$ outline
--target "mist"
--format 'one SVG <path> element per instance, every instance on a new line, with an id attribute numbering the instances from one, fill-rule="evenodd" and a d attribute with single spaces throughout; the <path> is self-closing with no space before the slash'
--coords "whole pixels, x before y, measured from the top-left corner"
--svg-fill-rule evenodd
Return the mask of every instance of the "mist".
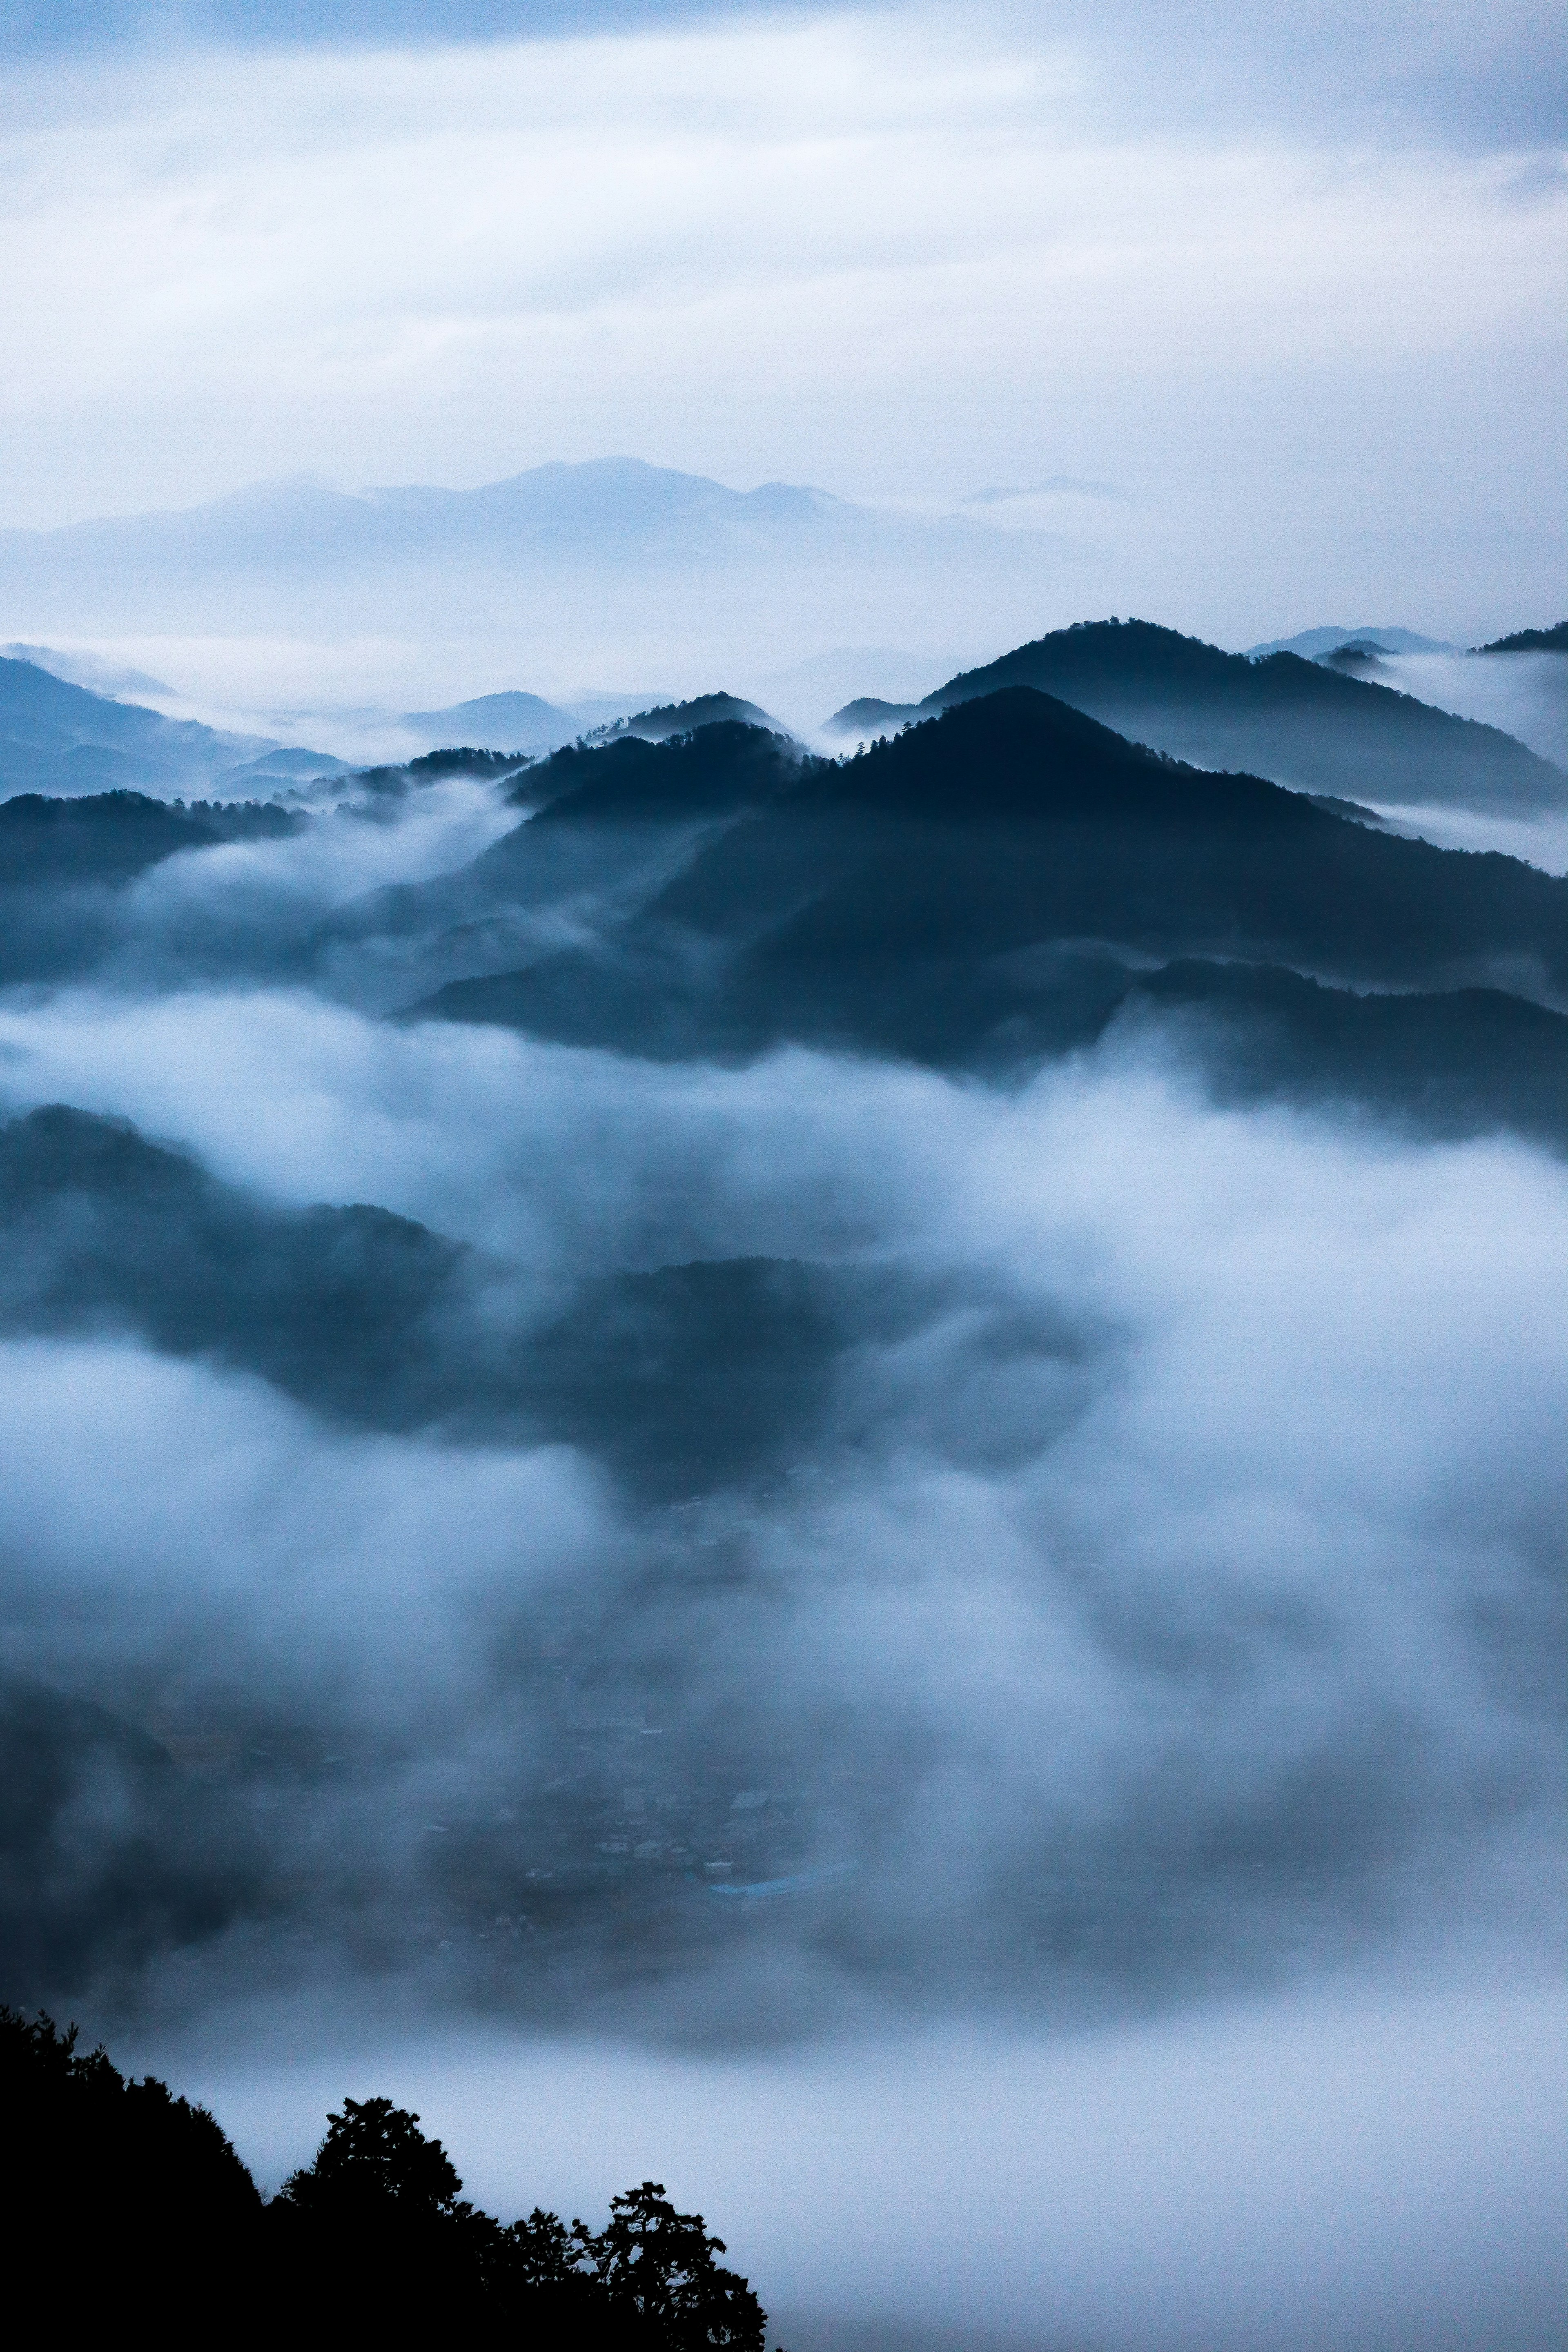
<path id="1" fill-rule="evenodd" d="M 1468 655 L 1457 653 L 1382 657 L 1394 685 L 1438 707 L 1500 728 L 1561 766 L 1568 748 L 1568 665 L 1559 654 Z"/>
<path id="2" fill-rule="evenodd" d="M 1558 2305 L 1561 2009 L 1540 1985 L 1560 1932 L 1562 1416 L 1568 1178 L 1560 1160 L 1502 1139 L 1423 1148 L 1373 1124 L 1216 1108 L 1166 1042 L 1131 1039 L 1008 1088 L 793 1050 L 741 1068 L 651 1066 L 438 1024 L 393 1027 L 298 993 L 68 993 L 5 1013 L 7 1094 L 131 1116 L 269 1203 L 382 1200 L 521 1269 L 503 1311 L 522 1319 L 570 1276 L 759 1252 L 879 1275 L 884 1329 L 860 1306 L 849 1354 L 777 1464 L 672 1502 L 589 1444 L 530 1446 L 353 1428 L 215 1361 L 173 1360 L 107 1333 L 0 1345 L 7 1470 L 5 1631 L 10 1661 L 187 1741 L 232 1735 L 269 1751 L 241 1780 L 292 1900 L 197 1948 L 79 1987 L 73 2006 L 207 2099 L 265 2179 L 307 2158 L 327 2105 L 379 2088 L 416 2106 L 491 2208 L 598 2211 L 618 2180 L 652 2173 L 720 2220 L 784 2341 L 812 2346 L 1545 2342 Z M 651 1936 L 549 1917 L 550 1782 L 566 1764 L 605 1823 L 634 1780 L 656 1837 L 660 1797 L 710 1780 L 721 1843 L 746 1872 L 781 1867 L 731 1835 L 731 1790 L 762 1786 L 795 1864 L 858 1867 L 793 1905 Z M 520 1892 L 474 1902 L 498 1871 Z"/>
<path id="3" fill-rule="evenodd" d="M 1506 1127 L 1443 1137 L 1353 1103 L 1230 1102 L 1202 1034 L 1154 1010 L 990 1074 L 818 1046 L 659 1058 L 408 1012 L 441 939 L 615 961 L 616 925 L 733 822 L 708 811 L 598 828 L 528 817 L 554 769 L 331 785 L 288 833 L 177 852 L 109 887 L 97 961 L 0 997 L 0 1424 L 6 1432 L 0 1601 L 12 1721 L 69 1695 L 88 1764 L 56 1819 L 46 1928 L 10 1938 L 26 1985 L 207 2099 L 264 2179 L 307 2157 L 327 2103 L 375 2087 L 412 2101 L 494 2209 L 597 2209 L 629 2165 L 710 2210 L 793 2344 L 1351 2343 L 1529 2341 L 1559 2276 L 1547 2215 L 1562 2164 L 1545 2064 L 1562 1905 L 1563 1418 L 1568 1404 L 1568 1166 Z M 118 1861 L 129 1835 L 150 1855 L 132 1893 Z M 184 1776 L 174 1828 L 154 1765 Z"/>
<path id="4" fill-rule="evenodd" d="M 677 2196 L 724 2212 L 731 2256 L 762 2284 L 780 2342 L 861 2352 L 1037 2352 L 1068 2345 L 1293 2347 L 1538 2347 L 1559 2341 L 1563 2269 L 1558 2218 L 1565 2185 L 1562 2001 L 1526 1981 L 1496 1986 L 1484 1998 L 1443 1983 L 1327 1986 L 1306 2000 L 1202 2010 L 1184 2019 L 1041 2039 L 943 2028 L 757 2059 L 662 2058 L 598 2042 L 523 2042 L 489 2032 L 405 2042 L 394 2029 L 333 2022 L 307 2056 L 278 2017 L 266 2021 L 255 2054 L 237 2069 L 217 2033 L 144 2048 L 183 2064 L 268 2179 L 308 2155 L 311 2137 L 294 2119 L 368 2085 L 389 2085 L 458 2151 L 470 2188 L 503 2210 L 537 2190 L 592 2217 L 618 2182 L 662 2167 Z"/>
<path id="5" fill-rule="evenodd" d="M 308 1790 L 296 1833 L 314 1851 L 342 1811 L 356 1842 L 355 1930 L 434 1898 L 420 1845 L 431 1819 L 460 1825 L 481 1878 L 528 1859 L 560 1700 L 527 1691 L 551 1649 L 580 1687 L 568 1717 L 627 1723 L 589 1776 L 679 1785 L 700 1772 L 781 1790 L 767 1833 L 861 1873 L 767 1946 L 695 1954 L 708 2032 L 793 2031 L 939 1980 L 1014 1999 L 1019 1969 L 1091 2006 L 1210 1979 L 1290 1977 L 1318 1958 L 1472 1916 L 1531 1941 L 1548 1882 L 1562 1733 L 1541 1667 L 1558 1632 L 1562 1477 L 1552 1438 L 1564 1404 L 1562 1164 L 1503 1139 L 1415 1150 L 1385 1133 L 1214 1108 L 1160 1045 L 1130 1044 L 1004 1092 L 793 1051 L 741 1070 L 650 1067 L 480 1033 L 385 1028 L 297 997 L 186 996 L 148 1005 L 68 997 L 5 1020 L 7 1091 L 130 1116 L 275 1200 L 374 1198 L 513 1265 L 483 1309 L 530 1330 L 572 1281 L 704 1260 L 785 1259 L 826 1269 L 826 1325 L 707 1491 L 679 1494 L 607 1424 L 542 1448 L 327 1424 L 223 1361 L 151 1356 L 108 1335 L 12 1340 L 0 1354 L 10 1436 L 7 1629 L 17 1663 L 169 1730 L 296 1736 L 352 1758 L 353 1791 Z M 75 1430 L 93 1428 L 95 1476 L 79 1479 Z M 660 2031 L 686 2032 L 679 1990 Z"/>

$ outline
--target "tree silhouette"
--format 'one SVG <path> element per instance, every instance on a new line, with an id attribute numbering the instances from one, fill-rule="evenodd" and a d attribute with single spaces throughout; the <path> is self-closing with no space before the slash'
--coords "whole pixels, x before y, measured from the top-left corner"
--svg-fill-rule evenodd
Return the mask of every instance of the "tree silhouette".
<path id="1" fill-rule="evenodd" d="M 152 2294 L 193 2309 L 227 2299 L 236 2273 L 252 2266 L 261 2244 L 263 2205 L 248 2173 L 212 2115 L 153 2078 L 127 2082 L 100 2048 L 78 2055 L 76 2028 L 60 2031 L 41 2012 L 34 2021 L 0 2005 L 0 2113 L 4 2113 L 8 2158 L 5 2218 L 14 2260 L 33 2265 L 37 2277 L 68 2283 L 72 2322 L 121 2326 L 137 2298 Z"/>
<path id="2" fill-rule="evenodd" d="M 298 2168 L 267 2206 L 214 2116 L 153 2078 L 127 2083 L 100 2048 L 79 2056 L 76 2032 L 0 2007 L 0 2102 L 14 2162 L 6 2211 L 14 2245 L 47 2277 L 70 2280 L 71 2318 L 121 2331 L 131 2311 L 156 2310 L 166 2333 L 233 2332 L 237 2314 L 248 2332 L 284 2333 L 309 2342 L 384 2335 L 391 2340 L 517 2326 L 537 2352 L 763 2352 L 765 2315 L 746 2282 L 714 2260 L 726 2250 L 697 2214 L 680 2214 L 654 2180 L 613 2200 L 609 2224 L 600 2234 L 538 2209 L 507 2228 L 461 2198 L 462 2183 L 441 2142 L 421 2131 L 419 2116 L 383 2097 L 342 2101 L 309 2167 Z"/>
<path id="3" fill-rule="evenodd" d="M 610 2224 L 591 2242 L 595 2270 L 615 2319 L 628 2323 L 628 2341 L 669 2347 L 669 2352 L 706 2352 L 710 2347 L 734 2347 L 737 2352 L 763 2352 L 765 2315 L 744 2280 L 716 2263 L 713 2255 L 726 2252 L 723 2242 L 708 2234 L 701 2215 L 679 2213 L 658 2181 L 645 2180 L 639 2188 L 612 2199 Z"/>
<path id="4" fill-rule="evenodd" d="M 403 2223 L 447 2218 L 454 2212 L 462 2184 L 441 2143 L 418 2131 L 419 2116 L 395 2106 L 390 2099 L 375 2097 L 361 2103 L 345 2097 L 342 2113 L 329 2113 L 329 2128 L 310 2168 L 292 2173 L 279 2194 L 304 2212 L 329 2217 L 372 2212 L 395 2213 Z"/>

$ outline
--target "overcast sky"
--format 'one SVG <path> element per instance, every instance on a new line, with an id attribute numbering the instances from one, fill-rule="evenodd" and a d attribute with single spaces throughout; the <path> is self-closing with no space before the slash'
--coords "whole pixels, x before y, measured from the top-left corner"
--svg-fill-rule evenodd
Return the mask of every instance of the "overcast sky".
<path id="1" fill-rule="evenodd" d="M 626 452 L 746 487 L 771 478 L 813 482 L 849 498 L 932 504 L 1065 476 L 1114 486 L 1166 551 L 1151 579 L 1176 618 L 1181 567 L 1214 573 L 1212 626 L 1401 619 L 1449 631 L 1555 615 L 1564 471 L 1563 38 L 1545 5 L 1313 5 L 1284 15 L 1235 4 L 767 9 L 620 5 L 221 5 L 8 8 L 0 155 L 5 342 L 0 360 L 0 522 L 37 525 L 203 499 L 270 475 L 311 470 L 341 482 L 479 483 L 542 461 Z M 1321 612 L 1245 593 L 1246 612 L 1221 615 L 1221 580 L 1301 572 Z M 1029 520 L 1111 530 L 1091 502 L 1056 491 Z M 1361 612 L 1349 604 L 1408 583 L 1399 612 Z"/>

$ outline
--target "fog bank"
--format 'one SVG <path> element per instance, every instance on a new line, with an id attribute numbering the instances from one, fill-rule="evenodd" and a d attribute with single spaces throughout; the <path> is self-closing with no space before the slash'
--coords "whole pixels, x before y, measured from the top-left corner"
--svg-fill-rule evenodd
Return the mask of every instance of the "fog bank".
<path id="1" fill-rule="evenodd" d="M 505 2217 L 537 2201 L 595 2221 L 615 2189 L 650 2174 L 711 2218 L 773 2315 L 768 2339 L 819 2352 L 1054 2352 L 1071 2346 L 1160 2352 L 1544 2352 L 1562 2342 L 1568 2268 L 1560 2223 L 1568 2181 L 1568 2014 L 1560 1990 L 1507 1981 L 1490 1990 L 1416 1981 L 1328 1988 L 1310 2000 L 1217 2011 L 1097 2034 L 1007 2037 L 936 2027 L 899 2038 L 735 2061 L 655 2058 L 610 2042 L 533 2042 L 468 2029 L 414 2038 L 329 2017 L 302 2033 L 296 2020 L 248 2021 L 259 2046 L 236 2064 L 226 2029 L 143 2050 L 209 2101 L 259 2177 L 274 2181 L 312 2150 L 328 2105 L 380 2091 L 413 2106 L 449 2147 L 471 2196 Z"/>

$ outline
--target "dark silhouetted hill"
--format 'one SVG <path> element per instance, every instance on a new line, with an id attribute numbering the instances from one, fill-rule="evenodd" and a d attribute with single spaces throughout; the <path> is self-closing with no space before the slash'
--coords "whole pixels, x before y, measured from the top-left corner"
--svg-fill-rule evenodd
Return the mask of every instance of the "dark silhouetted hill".
<path id="1" fill-rule="evenodd" d="M 243 2342 L 285 2339 L 310 2346 L 494 2335 L 554 2352 L 763 2352 L 766 2316 L 746 2281 L 715 2259 L 726 2251 L 699 2214 L 681 2214 L 654 2180 L 612 2199 L 608 2224 L 597 2232 L 539 2209 L 507 2227 L 461 2198 L 462 2182 L 441 2144 L 418 2129 L 420 2117 L 384 2097 L 343 2100 L 310 2166 L 297 2170 L 268 2204 L 209 2110 L 175 2095 L 158 2079 L 126 2080 L 101 2048 L 79 2055 L 76 2031 L 0 2006 L 0 2088 L 12 2157 L 6 2210 L 15 2288 L 25 2267 L 52 2296 L 65 2332 L 123 2332 L 129 2313 L 155 2311 L 161 2338 L 184 2347 L 218 2333 Z"/>
<path id="2" fill-rule="evenodd" d="M 964 703 L 847 763 L 805 761 L 774 797 L 721 827 L 660 890 L 590 946 L 542 953 L 522 969 L 452 984 L 419 1010 L 661 1056 L 750 1055 L 789 1038 L 969 1066 L 1064 1049 L 1100 1034 L 1139 973 L 1152 964 L 1194 960 L 1289 970 L 1337 986 L 1350 1024 L 1370 988 L 1452 998 L 1487 987 L 1510 1003 L 1568 985 L 1568 885 L 1507 858 L 1448 852 L 1381 833 L 1256 778 L 1190 768 L 1135 746 L 1077 710 L 1027 689 Z M 1465 1022 L 1454 1028 L 1453 1049 L 1469 1073 L 1458 1092 L 1482 1126 L 1523 1117 L 1531 1132 L 1561 1133 L 1561 1098 L 1547 1076 L 1568 1030 L 1556 1014 L 1525 1003 L 1518 1052 L 1544 1073 L 1533 1111 L 1517 1077 L 1493 1095 Z M 1365 1091 L 1367 1059 L 1346 1054 L 1344 1091 Z M 503 845 L 521 865 L 541 818 Z M 698 749 L 670 745 L 662 755 L 676 768 Z M 740 735 L 725 750 L 741 762 L 752 756 Z M 573 804 L 563 796 L 550 814 L 560 824 Z"/>
<path id="3" fill-rule="evenodd" d="M 1568 778 L 1507 734 L 1290 653 L 1253 660 L 1143 621 L 1084 624 L 1054 633 L 947 682 L 912 712 L 893 706 L 849 705 L 827 725 L 856 739 L 1011 688 L 1026 687 L 1051 695 L 1134 740 L 1205 767 L 1242 771 L 1301 790 L 1384 805 L 1461 804 L 1500 813 L 1561 808 L 1568 802 Z"/>
<path id="4" fill-rule="evenodd" d="M 1568 621 L 1563 621 L 1549 627 L 1522 630 L 1502 637 L 1475 650 L 1486 654 L 1521 652 L 1568 652 Z"/>
<path id="5" fill-rule="evenodd" d="M 232 841 L 284 837 L 302 830 L 309 818 L 269 803 L 170 803 L 132 792 L 118 791 L 71 799 L 25 793 L 0 803 L 0 891 L 20 886 L 121 882 L 179 852 Z"/>
<path id="6" fill-rule="evenodd" d="M 563 751 L 528 775 L 528 797 L 546 803 L 541 820 L 552 824 L 685 824 L 697 815 L 733 813 L 767 804 L 799 782 L 800 759 L 790 740 L 774 731 L 727 716 L 714 716 L 692 728 L 644 734 L 635 729 L 614 736 L 601 748 Z M 491 855 L 499 864 L 505 856 L 504 843 Z M 729 704 L 731 697 L 714 697 L 710 700 Z"/>
<path id="7" fill-rule="evenodd" d="M 686 701 L 647 709 L 616 720 L 605 730 L 609 737 L 632 736 L 651 742 L 663 742 L 716 724 L 729 723 L 759 728 L 782 735 L 785 730 L 757 705 L 725 692 L 714 692 Z"/>

